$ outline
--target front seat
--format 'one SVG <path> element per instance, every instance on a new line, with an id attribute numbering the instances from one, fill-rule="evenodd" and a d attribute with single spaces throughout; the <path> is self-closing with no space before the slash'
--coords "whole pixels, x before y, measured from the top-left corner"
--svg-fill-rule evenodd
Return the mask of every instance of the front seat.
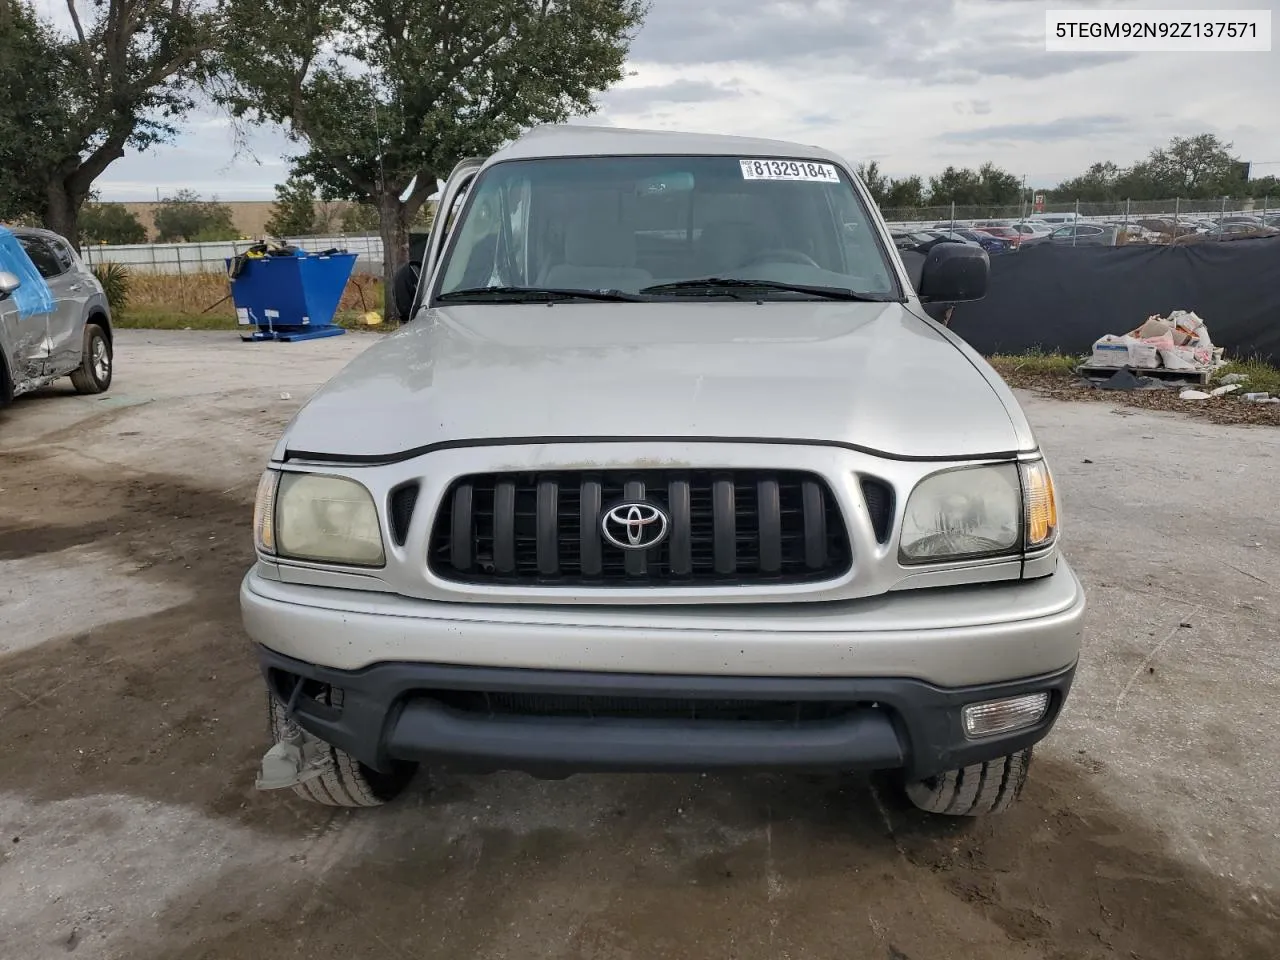
<path id="1" fill-rule="evenodd" d="M 545 274 L 541 285 L 554 288 L 599 290 L 616 289 L 633 292 L 653 282 L 652 274 L 636 266 L 636 240 L 634 231 L 624 224 L 596 219 L 582 219 L 568 222 L 565 228 L 565 262 L 550 267 Z"/>
<path id="2" fill-rule="evenodd" d="M 716 221 L 704 225 L 695 242 L 695 258 L 700 272 L 706 276 L 722 277 L 729 275 L 764 247 L 757 240 L 757 230 L 755 224 L 748 222 Z"/>

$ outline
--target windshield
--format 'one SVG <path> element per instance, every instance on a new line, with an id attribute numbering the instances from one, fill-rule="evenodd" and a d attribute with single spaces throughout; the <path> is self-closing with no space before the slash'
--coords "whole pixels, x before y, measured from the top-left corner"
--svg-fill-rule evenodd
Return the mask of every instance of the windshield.
<path id="1" fill-rule="evenodd" d="M 768 282 L 754 299 L 807 299 L 820 295 L 802 288 L 844 291 L 874 299 L 901 298 L 888 259 L 870 225 L 874 223 L 843 170 L 829 163 L 729 157 L 645 157 L 583 157 L 511 161 L 495 164 L 478 177 L 448 249 L 434 296 L 453 302 L 467 302 L 467 292 L 489 288 L 606 291 L 660 300 L 681 296 L 688 281 L 716 278 Z M 503 302 L 490 297 L 476 296 L 476 302 Z M 658 291 L 649 288 L 674 284 L 677 288 Z"/>

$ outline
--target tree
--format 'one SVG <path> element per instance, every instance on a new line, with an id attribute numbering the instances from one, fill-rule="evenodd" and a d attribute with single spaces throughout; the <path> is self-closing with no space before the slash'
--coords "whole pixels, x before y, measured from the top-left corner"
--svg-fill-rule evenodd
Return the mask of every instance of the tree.
<path id="1" fill-rule="evenodd" d="M 18 194 L 37 203 L 44 224 L 78 245 L 80 212 L 96 179 L 129 148 L 142 150 L 168 139 L 176 132 L 175 119 L 191 106 L 189 91 L 206 53 L 214 43 L 219 16 L 205 0 L 65 0 L 71 29 L 62 31 L 37 18 L 18 0 L 0 0 L 0 52 L 5 72 L 19 72 L 18 83 L 0 85 L 8 95 L 0 101 L 0 143 L 12 126 L 37 132 L 38 137 L 19 154 Z M 12 43 L 18 60 L 12 61 L 2 43 Z M 10 161 L 6 161 L 7 179 L 15 179 Z"/>
<path id="2" fill-rule="evenodd" d="M 643 0 L 317 0 L 230 0 L 225 9 L 234 25 L 222 53 L 219 98 L 238 119 L 278 123 L 303 150 L 294 160 L 296 170 L 315 179 L 322 196 L 376 206 L 387 278 L 408 259 L 408 227 L 422 205 L 460 157 L 487 154 L 531 124 L 557 122 L 594 110 L 593 96 L 621 79 L 631 36 L 644 17 Z"/>
<path id="3" fill-rule="evenodd" d="M 1123 173 L 1112 161 L 1094 163 L 1081 175 L 1062 182 L 1059 186 L 1050 192 L 1053 200 L 1078 200 L 1091 202 L 1116 201 L 1118 184 Z"/>
<path id="4" fill-rule="evenodd" d="M 1021 178 L 996 166 L 988 160 L 979 169 L 978 174 L 982 189 L 982 202 L 992 206 L 1009 205 L 1020 202 L 1022 195 L 1022 183 Z"/>
<path id="5" fill-rule="evenodd" d="M 163 242 L 192 242 L 236 239 L 239 234 L 234 225 L 230 208 L 214 199 L 210 201 L 201 201 L 197 192 L 183 189 L 176 192 L 173 196 L 164 198 L 155 211 L 154 218 L 158 241 Z"/>
<path id="6" fill-rule="evenodd" d="M 89 202 L 82 208 L 80 218 L 81 238 L 91 243 L 118 244 L 141 244 L 147 241 L 147 230 L 134 214 L 121 203 L 107 203 Z"/>
<path id="7" fill-rule="evenodd" d="M 952 202 L 964 206 L 1003 206 L 1018 203 L 1022 194 L 1020 178 L 996 166 L 991 162 L 986 162 L 977 170 L 949 166 L 939 175 L 930 178 L 928 201 L 930 205 L 938 206 Z"/>
<path id="8" fill-rule="evenodd" d="M 65 105 L 47 94 L 60 83 L 62 51 L 61 41 L 54 29 L 36 15 L 34 8 L 23 0 L 0 0 L 0 89 L 4 94 L 0 99 L 0 220 L 36 224 L 45 202 L 45 190 L 39 171 L 50 162 L 50 148 L 69 121 Z"/>
<path id="9" fill-rule="evenodd" d="M 1173 137 L 1165 148 L 1152 150 L 1147 162 L 1154 180 L 1169 190 L 1168 196 L 1207 198 L 1238 193 L 1245 183 L 1239 169 L 1239 160 L 1231 154 L 1232 144 L 1221 142 L 1216 135 L 1206 133 L 1191 137 L 1183 138 Z"/>
<path id="10" fill-rule="evenodd" d="M 891 181 L 888 193 L 882 206 L 893 208 L 918 208 L 924 206 L 924 187 L 921 177 L 916 174 L 902 179 L 895 179 Z"/>
<path id="11" fill-rule="evenodd" d="M 315 186 L 308 178 L 291 175 L 284 184 L 275 185 L 276 200 L 271 217 L 265 224 L 265 230 L 269 235 L 279 238 L 306 236 L 316 232 Z"/>
<path id="12" fill-rule="evenodd" d="M 360 234 L 377 232 L 379 228 L 379 212 L 376 207 L 366 204 L 355 203 L 349 206 L 341 215 L 341 228 L 344 233 Z"/>
<path id="13" fill-rule="evenodd" d="M 958 169 L 949 165 L 941 174 L 929 178 L 928 203 L 935 206 L 953 202 L 959 205 L 971 205 L 981 203 L 982 186 L 979 174 L 967 168 Z"/>
<path id="14" fill-rule="evenodd" d="M 857 166 L 856 171 L 859 179 L 863 181 L 876 204 L 883 207 L 889 189 L 889 180 L 880 170 L 877 161 L 872 160 L 866 163 Z"/>

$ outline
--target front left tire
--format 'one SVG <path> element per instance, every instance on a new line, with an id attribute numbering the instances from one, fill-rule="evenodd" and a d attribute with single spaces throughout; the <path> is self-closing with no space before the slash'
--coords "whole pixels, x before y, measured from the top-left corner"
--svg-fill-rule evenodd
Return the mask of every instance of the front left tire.
<path id="1" fill-rule="evenodd" d="M 916 807 L 927 812 L 944 815 L 977 817 L 1006 811 L 1017 798 L 1026 782 L 1032 755 L 1031 747 L 1006 756 L 943 773 L 925 780 L 905 785 L 907 796 Z"/>
<path id="2" fill-rule="evenodd" d="M 408 786 L 416 771 L 416 764 L 400 763 L 393 772 L 383 773 L 372 769 L 339 748 L 327 745 L 329 763 L 323 773 L 299 783 L 292 788 L 299 797 L 326 806 L 355 808 L 380 806 L 394 799 Z M 288 738 L 289 722 L 284 704 L 269 693 L 269 727 L 273 742 Z M 324 694 L 325 702 L 339 708 L 342 703 L 342 691 L 331 688 Z"/>
<path id="3" fill-rule="evenodd" d="M 104 392 L 109 388 L 112 381 L 113 359 L 112 346 L 102 327 L 96 324 L 86 324 L 81 365 L 70 376 L 73 386 L 79 394 L 96 394 Z"/>

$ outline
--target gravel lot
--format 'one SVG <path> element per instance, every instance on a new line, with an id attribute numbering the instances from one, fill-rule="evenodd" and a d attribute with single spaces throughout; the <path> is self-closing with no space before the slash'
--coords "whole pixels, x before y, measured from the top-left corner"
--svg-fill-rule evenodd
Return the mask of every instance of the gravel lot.
<path id="1" fill-rule="evenodd" d="M 250 505 L 258 472 L 279 430 L 313 388 L 374 340 L 367 334 L 299 344 L 242 344 L 231 334 L 120 332 L 114 390 L 100 399 L 52 388 L 0 411 L 0 954 L 5 958 L 316 958 L 757 958 L 1229 960 L 1276 957 L 1280 940 L 1280 527 L 1275 519 L 1280 430 L 1226 426 L 1128 407 L 1027 398 L 1028 411 L 1055 463 L 1068 514 L 1067 549 L 1091 595 L 1089 634 L 1073 697 L 1058 729 L 1039 751 L 1025 799 L 1005 817 L 969 823 L 934 821 L 901 806 L 880 779 L 698 776 L 581 776 L 545 784 L 519 775 L 422 777 L 403 802 L 369 813 L 334 812 L 252 787 L 258 759 L 267 745 L 263 694 L 235 598 L 249 555 Z"/>

